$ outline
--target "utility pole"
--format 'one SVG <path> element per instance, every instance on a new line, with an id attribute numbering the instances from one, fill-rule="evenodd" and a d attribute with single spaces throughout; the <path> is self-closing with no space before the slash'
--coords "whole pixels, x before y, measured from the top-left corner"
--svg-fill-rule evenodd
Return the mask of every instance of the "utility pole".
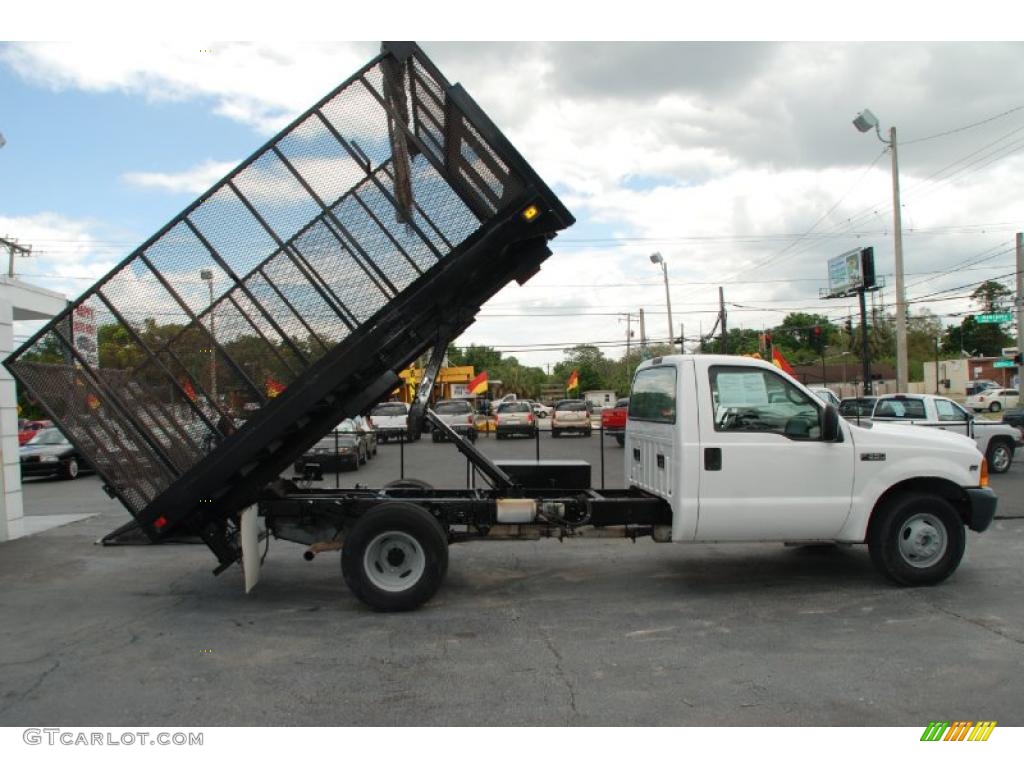
<path id="1" fill-rule="evenodd" d="M 645 360 L 647 351 L 647 343 L 645 327 L 644 309 L 640 307 L 639 314 L 639 318 L 641 342 L 641 358 Z"/>
<path id="2" fill-rule="evenodd" d="M 720 310 L 721 334 L 721 346 L 722 354 L 729 354 L 727 331 L 727 318 L 724 300 L 724 292 L 721 286 L 719 288 Z"/>
<path id="3" fill-rule="evenodd" d="M 0 237 L 0 245 L 7 248 L 9 255 L 9 267 L 8 276 L 13 279 L 15 275 L 14 263 L 16 255 L 27 257 L 31 256 L 32 246 L 22 246 L 15 241 L 4 237 Z"/>
<path id="4" fill-rule="evenodd" d="M 626 357 L 628 361 L 631 350 L 631 340 L 633 333 L 631 327 L 632 313 L 626 312 L 628 313 L 619 313 L 620 317 L 619 322 L 621 322 L 621 318 L 623 315 L 626 319 L 627 326 L 626 339 Z"/>
<path id="5" fill-rule="evenodd" d="M 685 342 L 684 325 L 682 322 L 680 325 L 680 353 L 685 355 Z"/>
<path id="6" fill-rule="evenodd" d="M 1024 280 L 1022 273 L 1024 270 L 1024 233 L 1017 232 L 1016 235 L 1016 287 L 1017 295 L 1016 299 L 1017 319 L 1017 345 L 1018 355 L 1024 352 L 1024 330 L 1022 330 L 1022 315 L 1024 315 Z M 1020 375 L 1021 371 L 1018 365 L 1018 378 Z"/>

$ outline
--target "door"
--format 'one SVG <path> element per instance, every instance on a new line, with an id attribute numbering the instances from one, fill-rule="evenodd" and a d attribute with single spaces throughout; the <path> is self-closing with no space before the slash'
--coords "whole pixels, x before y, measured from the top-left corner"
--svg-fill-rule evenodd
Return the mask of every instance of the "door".
<path id="1" fill-rule="evenodd" d="M 934 402 L 936 407 L 939 428 L 948 431 L 967 436 L 971 436 L 970 423 L 972 418 L 959 404 L 944 398 L 936 398 Z"/>
<path id="2" fill-rule="evenodd" d="M 838 534 L 850 511 L 855 465 L 855 451 L 848 425 L 840 423 L 841 443 L 821 441 L 822 404 L 773 370 L 749 367 L 711 366 L 706 375 L 697 377 L 701 414 L 711 411 L 713 419 L 701 419 L 701 466 L 697 540 L 792 540 L 829 539 Z"/>

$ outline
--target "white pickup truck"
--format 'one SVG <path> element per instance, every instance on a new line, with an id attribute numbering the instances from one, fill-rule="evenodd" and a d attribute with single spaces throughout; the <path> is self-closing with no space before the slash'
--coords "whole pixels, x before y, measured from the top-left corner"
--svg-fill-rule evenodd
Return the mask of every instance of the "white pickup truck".
<path id="1" fill-rule="evenodd" d="M 576 460 L 492 462 L 429 410 L 428 417 L 469 459 L 492 487 L 443 490 L 408 479 L 380 489 L 324 490 L 283 486 L 260 502 L 260 511 L 275 536 L 309 545 L 308 558 L 324 550 L 341 549 L 345 582 L 360 599 L 378 610 L 406 610 L 422 604 L 436 591 L 446 574 L 449 544 L 488 539 L 652 538 L 659 542 L 701 542 L 866 543 L 879 571 L 901 585 L 937 584 L 956 570 L 965 550 L 966 530 L 985 531 L 994 517 L 998 499 L 988 486 L 987 462 L 969 437 L 936 430 L 915 430 L 879 423 L 861 426 L 842 420 L 835 409 L 769 363 L 749 358 L 713 355 L 656 357 L 639 365 L 631 390 L 624 448 L 626 489 L 595 489 L 589 482 L 589 467 Z"/>
<path id="2" fill-rule="evenodd" d="M 994 473 L 1004 473 L 1012 466 L 1016 445 L 1021 441 L 1021 431 L 1008 424 L 979 420 L 956 402 L 944 397 L 933 395 L 898 395 L 880 396 L 875 402 L 871 422 L 924 426 L 972 437 L 981 453 L 986 456 L 990 470 Z"/>

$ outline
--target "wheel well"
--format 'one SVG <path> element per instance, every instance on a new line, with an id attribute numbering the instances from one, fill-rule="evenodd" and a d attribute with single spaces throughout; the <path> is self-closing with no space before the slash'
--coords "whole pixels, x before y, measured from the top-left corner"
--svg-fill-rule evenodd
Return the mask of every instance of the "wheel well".
<path id="1" fill-rule="evenodd" d="M 951 481 L 938 477 L 918 477 L 906 480 L 896 484 L 885 491 L 878 499 L 873 507 L 868 527 L 869 535 L 876 520 L 880 519 L 879 511 L 885 507 L 890 500 L 900 495 L 918 494 L 939 495 L 952 503 L 965 525 L 969 522 L 970 502 L 966 493 L 962 487 Z"/>
<path id="2" fill-rule="evenodd" d="M 1016 446 L 1014 441 L 1009 436 L 1001 435 L 996 435 L 990 439 L 986 452 L 993 446 L 1002 443 L 1007 445 L 1012 453 L 1014 453 Z"/>

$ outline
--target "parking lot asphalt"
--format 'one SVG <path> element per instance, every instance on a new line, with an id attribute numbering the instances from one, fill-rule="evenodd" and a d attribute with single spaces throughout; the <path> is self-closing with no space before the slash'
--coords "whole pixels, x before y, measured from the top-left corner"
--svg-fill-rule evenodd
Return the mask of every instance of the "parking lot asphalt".
<path id="1" fill-rule="evenodd" d="M 670 545 L 599 540 L 476 543 L 453 546 L 448 580 L 433 601 L 411 614 L 372 614 L 346 592 L 335 553 L 305 563 L 300 546 L 274 541 L 257 590 L 245 596 L 237 567 L 215 578 L 213 558 L 203 545 L 100 547 L 93 542 L 128 519 L 125 511 L 102 492 L 97 478 L 25 483 L 27 515 L 94 514 L 90 518 L 0 546 L 0 725 L 516 725 L 921 725 L 935 719 L 999 720 L 1000 725 L 1022 725 L 1024 706 L 1024 607 L 1020 604 L 1024 537 L 1024 461 L 991 482 L 1001 498 L 1000 517 L 986 534 L 969 534 L 965 561 L 950 580 L 934 588 L 900 589 L 878 577 L 864 548 L 790 548 L 777 545 Z M 424 441 L 404 447 L 405 474 L 454 488 L 466 485 L 465 461 L 452 446 Z M 337 477 L 340 486 L 376 485 L 399 477 L 399 445 L 388 444 L 365 466 Z M 585 458 L 594 465 L 594 485 L 600 485 L 598 434 L 590 438 L 541 439 L 541 458 Z M 532 458 L 537 450 L 533 441 L 481 438 L 477 445 L 494 457 Z M 622 449 L 608 440 L 604 480 L 610 488 L 622 483 Z"/>

